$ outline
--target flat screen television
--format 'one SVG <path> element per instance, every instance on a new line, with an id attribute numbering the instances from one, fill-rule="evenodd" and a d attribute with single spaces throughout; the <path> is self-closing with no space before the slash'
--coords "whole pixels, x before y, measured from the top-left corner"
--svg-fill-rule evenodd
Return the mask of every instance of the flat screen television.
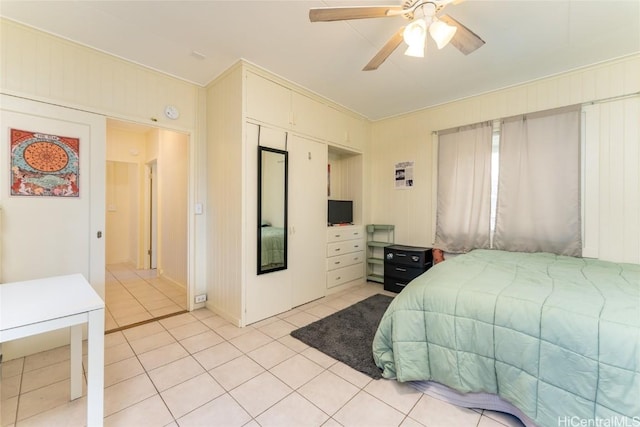
<path id="1" fill-rule="evenodd" d="M 344 224 L 351 224 L 353 221 L 353 202 L 346 200 L 328 200 L 328 221 L 329 225 Z"/>

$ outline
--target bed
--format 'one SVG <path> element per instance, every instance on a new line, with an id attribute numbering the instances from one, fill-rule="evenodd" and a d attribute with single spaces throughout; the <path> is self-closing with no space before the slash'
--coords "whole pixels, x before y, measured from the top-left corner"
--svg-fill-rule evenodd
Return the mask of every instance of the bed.
<path id="1" fill-rule="evenodd" d="M 487 250 L 475 250 L 438 264 L 411 282 L 392 302 L 382 318 L 373 341 L 373 356 L 384 377 L 410 382 L 422 389 L 453 396 L 454 402 L 463 406 L 502 410 L 518 416 L 526 426 L 555 426 L 600 419 L 612 423 L 596 425 L 640 425 L 640 265 L 616 263 L 542 253 L 529 254 Z M 486 398 L 492 398 L 505 406 L 492 407 Z M 620 421 L 628 424 L 611 424 Z"/>
<path id="2" fill-rule="evenodd" d="M 261 267 L 281 265 L 284 263 L 284 240 L 285 232 L 284 228 L 280 227 L 266 226 L 267 225 L 261 227 L 260 237 L 261 239 Z"/>

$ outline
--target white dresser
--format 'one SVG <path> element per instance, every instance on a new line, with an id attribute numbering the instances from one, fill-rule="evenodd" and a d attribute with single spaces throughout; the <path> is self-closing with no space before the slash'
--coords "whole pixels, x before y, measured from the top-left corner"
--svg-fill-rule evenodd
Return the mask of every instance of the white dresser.
<path id="1" fill-rule="evenodd" d="M 350 226 L 340 226 L 328 227 L 327 232 L 327 288 L 330 290 L 338 286 L 360 279 L 364 277 L 365 246 L 364 231 L 364 227 L 359 225 L 352 225 Z"/>

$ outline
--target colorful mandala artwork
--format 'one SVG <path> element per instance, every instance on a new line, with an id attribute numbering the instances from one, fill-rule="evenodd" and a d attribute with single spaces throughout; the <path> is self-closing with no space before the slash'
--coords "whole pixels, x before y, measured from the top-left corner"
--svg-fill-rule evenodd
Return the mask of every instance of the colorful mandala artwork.
<path id="1" fill-rule="evenodd" d="M 11 195 L 20 196 L 42 196 L 79 197 L 79 138 L 57 136 L 15 129 L 11 129 Z"/>

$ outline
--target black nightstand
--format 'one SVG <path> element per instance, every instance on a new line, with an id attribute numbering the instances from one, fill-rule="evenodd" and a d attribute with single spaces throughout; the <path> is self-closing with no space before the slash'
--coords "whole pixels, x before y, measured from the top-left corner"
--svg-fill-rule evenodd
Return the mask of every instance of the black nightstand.
<path id="1" fill-rule="evenodd" d="M 429 269 L 432 265 L 432 253 L 431 248 L 418 247 L 398 245 L 391 245 L 384 248 L 384 290 L 398 293 L 412 280 Z"/>

